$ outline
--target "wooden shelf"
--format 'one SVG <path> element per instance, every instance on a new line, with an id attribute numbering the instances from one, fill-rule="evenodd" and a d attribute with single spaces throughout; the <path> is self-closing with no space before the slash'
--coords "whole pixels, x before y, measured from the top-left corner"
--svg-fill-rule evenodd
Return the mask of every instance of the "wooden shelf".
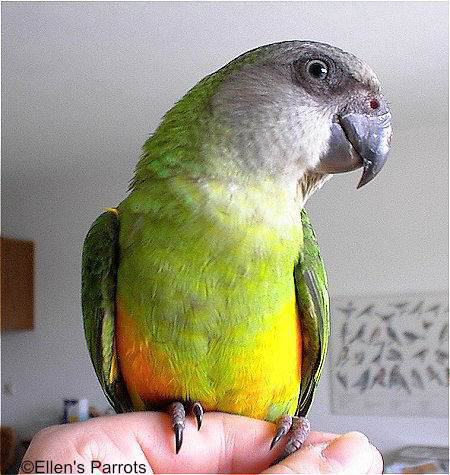
<path id="1" fill-rule="evenodd" d="M 34 319 L 34 244 L 32 241 L 26 241 L 6 238 L 2 237 L 0 250 L 1 272 L 1 331 L 18 330 L 29 330 L 33 329 Z"/>

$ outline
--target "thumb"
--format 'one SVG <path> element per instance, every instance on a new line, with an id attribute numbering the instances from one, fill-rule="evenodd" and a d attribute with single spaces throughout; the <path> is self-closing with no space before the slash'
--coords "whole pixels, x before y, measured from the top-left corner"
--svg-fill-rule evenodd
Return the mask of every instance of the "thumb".
<path id="1" fill-rule="evenodd" d="M 382 473 L 382 462 L 380 454 L 370 444 L 366 436 L 358 432 L 350 432 L 334 439 L 330 444 L 319 444 L 307 445 L 278 464 L 263 472 L 267 474 L 292 473 L 306 474 L 321 473 Z"/>

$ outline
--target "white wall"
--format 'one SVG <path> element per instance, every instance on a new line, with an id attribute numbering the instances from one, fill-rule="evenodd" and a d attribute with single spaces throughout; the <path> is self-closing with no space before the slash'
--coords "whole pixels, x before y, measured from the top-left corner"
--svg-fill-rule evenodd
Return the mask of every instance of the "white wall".
<path id="1" fill-rule="evenodd" d="M 389 162 L 377 180 L 358 191 L 354 190 L 359 173 L 335 178 L 310 200 L 308 208 L 314 222 L 323 257 L 327 266 L 331 296 L 341 296 L 400 293 L 405 292 L 443 290 L 448 288 L 448 126 L 397 130 Z M 311 412 L 311 419 L 315 426 L 336 432 L 358 429 L 366 433 L 379 448 L 388 449 L 408 444 L 425 444 L 448 445 L 448 423 L 447 419 L 406 417 L 335 416 L 330 413 L 329 366 L 321 379 L 321 385 Z M 441 403 L 448 410 L 448 398 Z"/>
<path id="2" fill-rule="evenodd" d="M 92 370 L 83 339 L 79 296 L 81 247 L 87 229 L 103 207 L 116 205 L 123 198 L 142 144 L 165 110 L 199 79 L 245 50 L 261 44 L 292 38 L 316 39 L 342 46 L 367 60 L 378 72 L 393 108 L 395 131 L 391 159 L 376 181 L 356 192 L 357 173 L 333 178 L 308 204 L 327 265 L 332 296 L 439 290 L 448 288 L 448 103 L 447 3 L 248 3 L 169 4 L 155 3 L 114 4 L 110 3 L 2 3 L 2 235 L 36 241 L 36 330 L 29 332 L 2 334 L 2 381 L 14 384 L 15 396 L 2 395 L 2 423 L 15 425 L 24 436 L 34 427 L 58 420 L 64 397 L 85 397 L 102 409 L 107 405 Z M 409 443 L 448 444 L 447 420 L 442 419 L 343 417 L 330 415 L 328 378 L 326 370 L 310 417 L 316 429 L 333 431 L 362 430 L 383 450 Z"/>

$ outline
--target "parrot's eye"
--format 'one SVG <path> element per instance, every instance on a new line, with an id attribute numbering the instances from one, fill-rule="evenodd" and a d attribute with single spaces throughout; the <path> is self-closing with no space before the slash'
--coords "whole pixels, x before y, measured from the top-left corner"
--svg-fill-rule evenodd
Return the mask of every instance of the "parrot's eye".
<path id="1" fill-rule="evenodd" d="M 317 79 L 321 79 L 322 80 L 326 78 L 328 73 L 328 68 L 327 64 L 323 61 L 319 60 L 312 60 L 307 63 L 306 68 L 308 74 Z"/>

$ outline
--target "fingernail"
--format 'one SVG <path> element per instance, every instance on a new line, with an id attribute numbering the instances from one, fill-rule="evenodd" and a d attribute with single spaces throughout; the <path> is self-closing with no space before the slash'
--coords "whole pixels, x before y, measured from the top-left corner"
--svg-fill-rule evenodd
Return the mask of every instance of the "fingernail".
<path id="1" fill-rule="evenodd" d="M 369 443 L 367 436 L 360 432 L 355 431 L 353 432 L 346 433 L 340 436 L 340 438 L 352 438 L 350 439 L 356 438 L 360 439 L 363 442 Z"/>
<path id="2" fill-rule="evenodd" d="M 322 451 L 322 454 L 336 471 L 348 473 L 365 473 L 371 466 L 373 458 L 373 453 L 368 440 L 366 436 L 358 432 L 349 432 L 335 439 L 327 448 Z"/>

